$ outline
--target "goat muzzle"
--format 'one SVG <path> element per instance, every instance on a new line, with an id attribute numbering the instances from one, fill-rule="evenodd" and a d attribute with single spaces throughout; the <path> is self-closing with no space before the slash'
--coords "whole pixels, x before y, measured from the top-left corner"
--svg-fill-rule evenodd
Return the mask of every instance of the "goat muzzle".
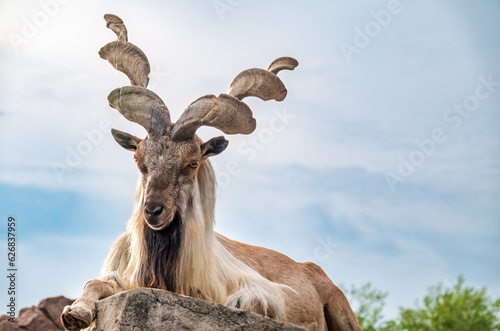
<path id="1" fill-rule="evenodd" d="M 172 217 L 169 217 L 168 213 L 164 212 L 165 208 L 162 204 L 154 202 L 147 202 L 144 206 L 144 214 L 145 220 L 149 227 L 155 230 L 160 230 L 164 228 L 172 221 Z"/>
<path id="2" fill-rule="evenodd" d="M 144 208 L 145 214 L 147 217 L 148 218 L 152 218 L 156 217 L 161 214 L 161 213 L 163 210 L 163 206 L 158 204 L 153 204 L 149 203 L 151 204 L 146 204 Z"/>

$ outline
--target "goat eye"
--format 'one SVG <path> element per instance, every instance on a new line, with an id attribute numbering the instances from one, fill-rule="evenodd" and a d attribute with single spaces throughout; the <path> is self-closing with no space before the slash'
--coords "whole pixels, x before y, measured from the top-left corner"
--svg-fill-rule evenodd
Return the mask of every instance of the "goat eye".
<path id="1" fill-rule="evenodd" d="M 197 167 L 199 164 L 199 162 L 191 162 L 193 163 L 189 164 L 189 167 L 193 169 L 197 168 Z"/>

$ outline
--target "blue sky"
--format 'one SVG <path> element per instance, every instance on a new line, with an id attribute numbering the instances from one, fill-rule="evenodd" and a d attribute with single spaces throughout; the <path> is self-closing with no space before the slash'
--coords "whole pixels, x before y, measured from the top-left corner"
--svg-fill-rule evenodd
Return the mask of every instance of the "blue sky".
<path id="1" fill-rule="evenodd" d="M 129 30 L 129 39 L 147 53 L 152 69 L 150 88 L 163 98 L 175 119 L 199 95 L 224 93 L 234 76 L 248 67 L 266 67 L 273 59 L 285 55 L 296 57 L 300 64 L 296 71 L 279 73 L 290 92 L 282 103 L 247 98 L 259 126 L 251 136 L 227 136 L 231 144 L 225 152 L 213 159 L 219 179 L 216 230 L 233 239 L 278 250 L 298 261 L 314 260 L 338 284 L 359 286 L 371 280 L 374 287 L 389 292 L 385 314 L 394 318 L 400 305 L 411 306 L 432 284 L 454 282 L 461 273 L 470 285 L 487 286 L 489 295 L 500 297 L 500 189 L 500 63 L 500 3 L 493 1 L 472 2 L 464 1 L 318 1 L 313 3 L 281 1 L 85 1 L 0 1 L 0 130 L 4 144 L 0 160 L 1 217 L 15 216 L 18 222 L 19 276 L 19 306 L 29 306 L 48 296 L 62 295 L 77 297 L 86 281 L 97 276 L 108 250 L 131 214 L 137 172 L 131 154 L 118 146 L 110 136 L 110 126 L 143 137 L 145 130 L 129 122 L 108 106 L 106 98 L 111 89 L 129 84 L 127 78 L 97 56 L 98 49 L 116 38 L 102 20 L 105 12 L 122 16 Z M 205 140 L 221 133 L 204 127 L 198 134 Z M 5 239 L 6 226 L 0 226 L 0 232 Z"/>

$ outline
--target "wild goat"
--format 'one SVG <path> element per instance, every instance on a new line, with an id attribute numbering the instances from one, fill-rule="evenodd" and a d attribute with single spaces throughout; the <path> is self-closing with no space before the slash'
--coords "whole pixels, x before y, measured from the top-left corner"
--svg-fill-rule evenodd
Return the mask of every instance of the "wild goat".
<path id="1" fill-rule="evenodd" d="M 147 89 L 150 66 L 144 53 L 136 46 L 128 42 L 126 26 L 119 17 L 109 14 L 104 16 L 107 25 L 119 38 L 102 48 L 98 54 L 115 68 L 128 76 L 132 85 L 113 90 L 108 97 L 110 106 L 116 109 L 127 119 L 144 127 L 148 134 L 145 140 L 112 128 L 112 136 L 123 148 L 132 151 L 140 172 L 133 214 L 127 225 L 127 231 L 116 240 L 103 266 L 101 278 L 92 280 L 86 284 L 81 297 L 63 310 L 62 321 L 66 330 L 77 330 L 88 327 L 95 316 L 95 301 L 122 291 L 140 287 L 159 288 L 225 305 L 255 312 L 278 320 L 285 321 L 313 330 L 361 330 L 356 318 L 342 292 L 336 287 L 319 266 L 312 263 L 297 263 L 278 252 L 233 241 L 213 231 L 215 199 L 215 177 L 208 158 L 224 151 L 229 143 L 222 135 L 204 142 L 195 134 L 200 126 L 212 126 L 228 134 L 249 134 L 255 130 L 256 122 L 249 107 L 241 101 L 244 97 L 255 96 L 263 100 L 284 100 L 287 90 L 276 74 L 283 69 L 293 70 L 299 63 L 293 58 L 283 57 L 273 61 L 267 70 L 254 68 L 242 72 L 232 81 L 227 94 L 203 96 L 195 101 L 185 110 L 176 123 L 172 123 L 168 109 L 156 94 Z"/>

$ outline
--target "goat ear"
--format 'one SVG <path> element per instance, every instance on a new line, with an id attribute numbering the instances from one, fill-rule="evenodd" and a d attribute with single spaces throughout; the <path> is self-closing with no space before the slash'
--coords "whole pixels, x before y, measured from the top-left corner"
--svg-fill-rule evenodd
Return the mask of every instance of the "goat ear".
<path id="1" fill-rule="evenodd" d="M 125 132 L 120 131 L 115 129 L 111 129 L 112 134 L 116 142 L 125 149 L 131 151 L 135 152 L 137 149 L 138 144 L 142 141 L 141 139 Z"/>
<path id="2" fill-rule="evenodd" d="M 207 158 L 211 156 L 217 155 L 224 151 L 230 142 L 223 137 L 224 136 L 220 136 L 211 139 L 203 144 L 201 147 L 202 156 L 203 158 Z"/>

